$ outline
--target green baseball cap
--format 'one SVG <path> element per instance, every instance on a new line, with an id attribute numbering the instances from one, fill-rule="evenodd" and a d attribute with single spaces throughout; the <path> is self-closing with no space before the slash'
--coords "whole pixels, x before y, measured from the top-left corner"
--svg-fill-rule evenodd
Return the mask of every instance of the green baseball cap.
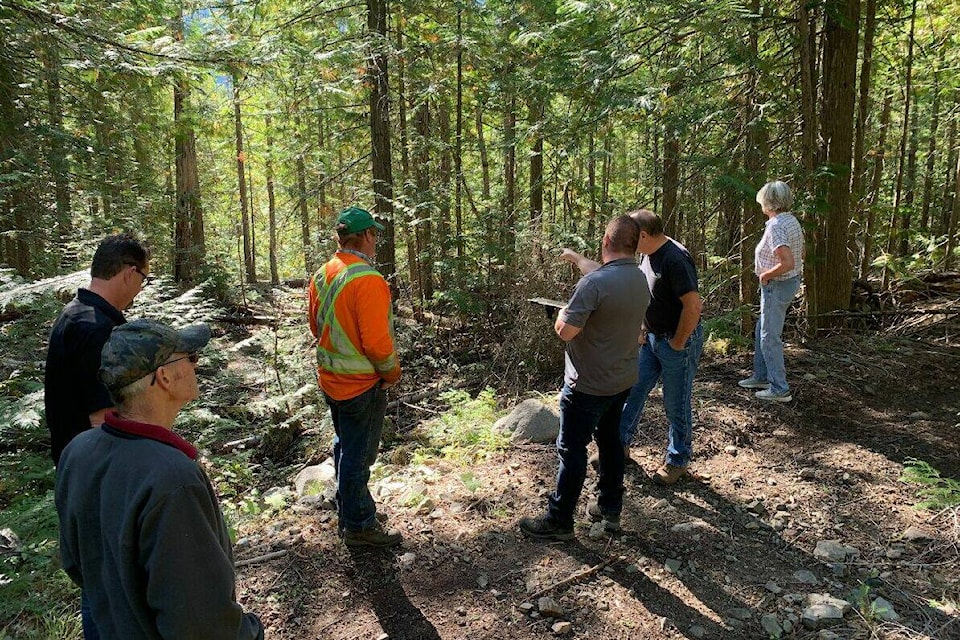
<path id="1" fill-rule="evenodd" d="M 374 219 L 370 212 L 356 206 L 352 206 L 339 213 L 336 229 L 339 233 L 348 234 L 358 233 L 372 227 L 382 231 L 385 227 Z"/>
<path id="2" fill-rule="evenodd" d="M 111 393 L 119 390 L 153 372 L 168 361 L 173 353 L 193 353 L 204 347 L 212 337 L 210 327 L 203 323 L 177 329 L 153 320 L 140 319 L 115 327 L 101 351 L 100 379 Z"/>

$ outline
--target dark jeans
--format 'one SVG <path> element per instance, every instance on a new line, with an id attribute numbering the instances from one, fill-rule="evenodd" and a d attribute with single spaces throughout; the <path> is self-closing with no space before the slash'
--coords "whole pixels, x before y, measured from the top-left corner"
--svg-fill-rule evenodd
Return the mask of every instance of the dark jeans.
<path id="1" fill-rule="evenodd" d="M 81 591 L 81 617 L 83 634 L 84 640 L 100 640 L 100 635 L 97 627 L 93 620 L 91 608 L 85 591 Z"/>
<path id="2" fill-rule="evenodd" d="M 331 412 L 335 433 L 333 448 L 334 461 L 337 478 L 337 503 L 341 529 L 349 531 L 361 531 L 372 527 L 376 522 L 376 506 L 368 488 L 371 467 L 377 457 L 386 408 L 386 395 L 379 384 L 352 399 L 338 401 L 324 395 Z"/>
<path id="3" fill-rule="evenodd" d="M 666 462 L 676 466 L 687 466 L 692 456 L 692 436 L 693 430 L 692 405 L 692 387 L 703 346 L 703 329 L 699 324 L 680 352 L 671 347 L 667 338 L 649 334 L 646 341 L 640 348 L 638 363 L 639 379 L 631 390 L 623 411 L 620 429 L 623 445 L 632 444 L 649 392 L 662 380 L 664 407 L 669 426 Z"/>
<path id="4" fill-rule="evenodd" d="M 560 430 L 557 441 L 559 464 L 556 489 L 548 500 L 548 518 L 557 525 L 572 528 L 576 506 L 585 480 L 587 464 L 587 446 L 592 437 L 597 442 L 599 457 L 598 504 L 602 513 L 618 516 L 621 511 L 623 498 L 624 456 L 619 434 L 619 426 L 623 406 L 628 390 L 611 396 L 597 396 L 576 391 L 565 385 L 560 397 Z"/>

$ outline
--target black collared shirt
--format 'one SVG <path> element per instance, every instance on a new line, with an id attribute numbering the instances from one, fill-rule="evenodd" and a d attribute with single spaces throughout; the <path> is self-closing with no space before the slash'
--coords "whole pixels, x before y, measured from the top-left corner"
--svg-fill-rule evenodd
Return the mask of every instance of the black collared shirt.
<path id="1" fill-rule="evenodd" d="M 108 391 L 100 381 L 98 375 L 102 348 L 114 327 L 126 323 L 123 314 L 100 296 L 81 287 L 76 296 L 63 310 L 55 322 L 51 332 L 45 371 L 45 412 L 51 439 L 51 455 L 54 463 L 58 464 L 62 450 L 75 436 L 90 428 L 89 414 L 113 406 Z"/>

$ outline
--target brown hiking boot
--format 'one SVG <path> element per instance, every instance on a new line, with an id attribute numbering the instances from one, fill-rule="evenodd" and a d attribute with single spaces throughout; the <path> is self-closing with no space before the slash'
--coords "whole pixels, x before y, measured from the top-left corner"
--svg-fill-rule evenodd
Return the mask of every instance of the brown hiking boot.
<path id="1" fill-rule="evenodd" d="M 384 547 L 396 546 L 402 543 L 402 535 L 396 529 L 385 530 L 378 521 L 373 527 L 360 531 L 345 531 L 343 535 L 344 543 L 348 546 L 361 546 Z"/>
<path id="2" fill-rule="evenodd" d="M 665 485 L 672 485 L 676 483 L 683 477 L 688 474 L 687 466 L 677 466 L 669 464 L 664 464 L 653 474 L 652 479 L 656 484 Z"/>

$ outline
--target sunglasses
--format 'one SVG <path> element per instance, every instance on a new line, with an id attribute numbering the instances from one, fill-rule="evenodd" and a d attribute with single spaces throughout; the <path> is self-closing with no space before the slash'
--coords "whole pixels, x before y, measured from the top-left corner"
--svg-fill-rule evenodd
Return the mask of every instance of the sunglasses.
<path id="1" fill-rule="evenodd" d="M 153 280 L 155 276 L 144 273 L 139 266 L 134 263 L 123 263 L 129 266 L 133 266 L 135 271 L 142 279 L 141 284 L 141 288 L 143 288 L 150 284 Z"/>
<path id="2" fill-rule="evenodd" d="M 199 352 L 194 352 L 187 355 L 167 361 L 160 365 L 154 370 L 151 385 L 152 387 L 156 382 L 157 370 L 161 367 L 169 365 L 182 360 L 187 359 L 192 364 L 197 364 L 199 360 Z"/>

